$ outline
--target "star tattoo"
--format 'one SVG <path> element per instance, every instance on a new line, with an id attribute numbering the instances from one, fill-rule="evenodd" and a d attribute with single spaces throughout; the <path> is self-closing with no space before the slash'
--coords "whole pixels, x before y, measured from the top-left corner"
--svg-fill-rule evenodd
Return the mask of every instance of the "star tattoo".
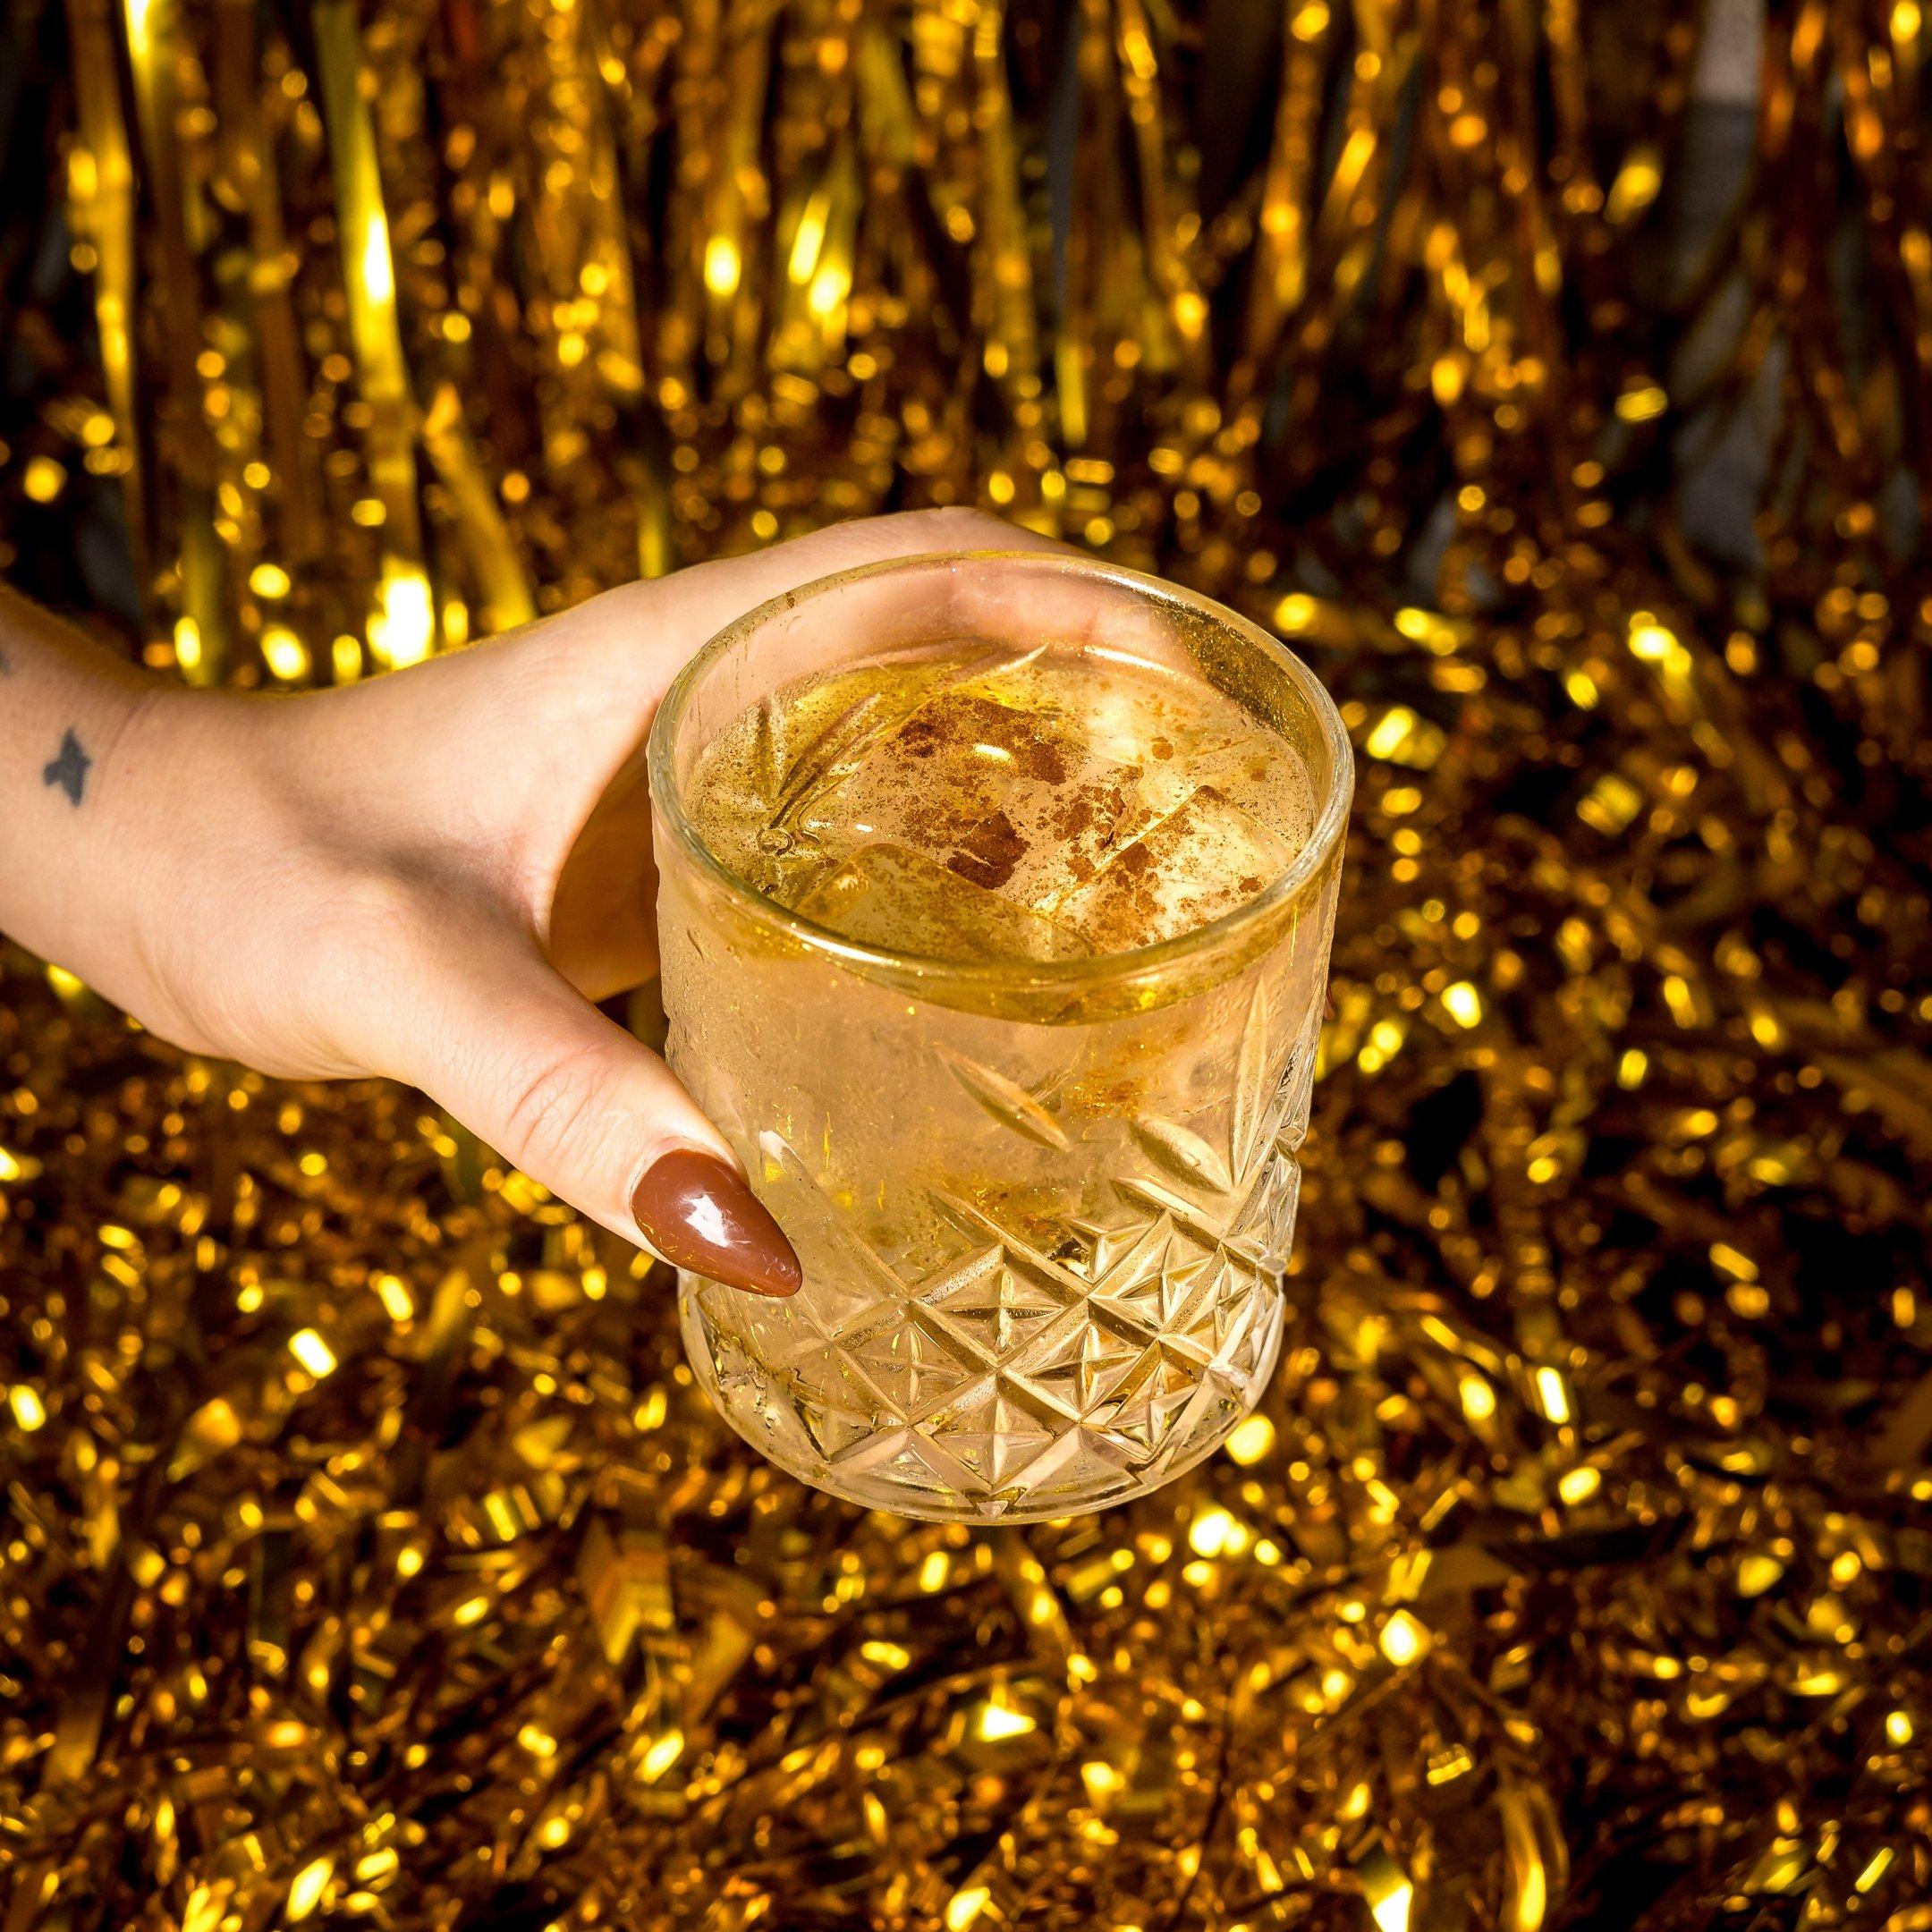
<path id="1" fill-rule="evenodd" d="M 69 727 L 64 733 L 57 757 L 44 767 L 43 778 L 47 785 L 58 787 L 64 792 L 73 806 L 78 807 L 81 802 L 88 774 L 93 762 L 82 748 L 72 729 Z"/>

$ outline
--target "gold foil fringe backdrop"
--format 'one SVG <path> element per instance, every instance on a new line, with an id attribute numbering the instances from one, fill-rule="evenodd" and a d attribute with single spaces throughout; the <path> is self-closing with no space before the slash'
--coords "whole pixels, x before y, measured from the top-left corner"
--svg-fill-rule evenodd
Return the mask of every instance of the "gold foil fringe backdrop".
<path id="1" fill-rule="evenodd" d="M 1423 4 L 686 4 L 501 0 L 305 8 L 75 0 L 45 18 L 50 202 L 0 219 L 4 237 L 64 231 L 69 257 L 13 243 L 0 521 L 10 570 L 71 597 L 95 569 L 82 538 L 119 504 L 149 660 L 205 682 L 344 682 L 677 564 L 894 504 L 975 501 L 1230 598 L 1296 640 L 1343 699 L 1363 769 L 1282 1373 L 1224 1457 L 1131 1512 L 984 1536 L 857 1516 L 757 1464 L 705 1411 L 679 1360 L 665 1285 L 394 1089 L 290 1089 L 157 1047 L 60 974 L 9 965 L 0 1093 L 0 1879 L 11 1927 L 811 1925 L 1458 1928 L 1928 1926 L 1932 1353 L 1923 1200 L 1932 1163 L 1923 513 L 1932 294 L 1919 8 Z"/>

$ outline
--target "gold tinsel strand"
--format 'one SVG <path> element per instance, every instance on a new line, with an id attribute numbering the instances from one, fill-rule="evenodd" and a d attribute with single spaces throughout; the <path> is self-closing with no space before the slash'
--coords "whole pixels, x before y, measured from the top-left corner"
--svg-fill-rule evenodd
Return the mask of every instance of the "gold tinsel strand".
<path id="1" fill-rule="evenodd" d="M 183 1057 L 14 954 L 0 1010 L 0 1885 L 9 1928 L 484 1925 L 1540 1930 L 1567 1924 L 1926 1931 L 1931 1889 L 1932 1328 L 1923 1201 L 1932 1169 L 1924 564 L 1932 211 L 1917 1 L 1742 8 L 1172 0 L 69 0 L 45 192 L 64 203 L 72 285 L 12 274 L 57 206 L 0 216 L 0 260 L 29 301 L 1 324 L 0 561 L 70 597 L 87 571 L 74 531 L 121 515 L 152 662 L 208 683 L 346 682 L 639 573 L 769 542 L 836 515 L 974 501 L 1235 602 L 1291 638 L 1330 682 L 1362 756 L 1284 1363 L 1260 1412 L 1186 1480 L 1126 1512 L 982 1535 L 860 1515 L 803 1490 L 744 1451 L 706 1411 L 682 1366 L 663 1281 L 383 1086 L 294 1088 Z M 1691 479 L 1749 428 L 1759 456 L 1728 548 L 1699 524 Z M 1750 131 L 1727 206 L 1713 128 Z"/>

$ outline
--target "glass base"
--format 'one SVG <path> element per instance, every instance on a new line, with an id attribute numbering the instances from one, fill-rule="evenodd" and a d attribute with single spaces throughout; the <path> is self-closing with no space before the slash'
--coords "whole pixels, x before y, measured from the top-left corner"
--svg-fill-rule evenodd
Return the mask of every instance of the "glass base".
<path id="1" fill-rule="evenodd" d="M 1164 1202 L 1138 1226 L 1102 1233 L 1086 1258 L 1071 1264 L 992 1242 L 892 1294 L 850 1294 L 814 1279 L 791 1301 L 773 1301 L 681 1274 L 680 1318 L 688 1355 L 699 1383 L 726 1422 L 768 1459 L 801 1480 L 861 1506 L 915 1518 L 970 1523 L 1022 1522 L 1092 1512 L 1150 1493 L 1211 1454 L 1258 1402 L 1280 1354 L 1284 1302 L 1282 1281 L 1300 1175 L 1294 1158 L 1283 1151 L 1250 1205 L 1249 1234 L 1195 1236 Z"/>

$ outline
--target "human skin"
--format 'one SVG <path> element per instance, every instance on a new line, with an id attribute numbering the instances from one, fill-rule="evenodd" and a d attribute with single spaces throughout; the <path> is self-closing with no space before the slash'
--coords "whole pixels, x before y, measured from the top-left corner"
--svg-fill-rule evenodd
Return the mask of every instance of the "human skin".
<path id="1" fill-rule="evenodd" d="M 654 869 L 643 745 L 666 687 L 692 652 L 741 613 L 784 591 L 860 564 L 929 552 L 1034 547 L 1044 541 L 978 513 L 940 510 L 845 523 L 768 550 L 623 587 L 519 631 L 363 684 L 308 694 L 197 692 L 123 665 L 0 585 L 0 931 L 71 970 L 165 1040 L 287 1078 L 392 1077 L 419 1087 L 513 1163 L 597 1222 L 674 1263 L 751 1291 L 790 1294 L 801 1280 L 796 1257 L 725 1143 L 664 1063 L 594 1005 L 656 970 Z"/>

